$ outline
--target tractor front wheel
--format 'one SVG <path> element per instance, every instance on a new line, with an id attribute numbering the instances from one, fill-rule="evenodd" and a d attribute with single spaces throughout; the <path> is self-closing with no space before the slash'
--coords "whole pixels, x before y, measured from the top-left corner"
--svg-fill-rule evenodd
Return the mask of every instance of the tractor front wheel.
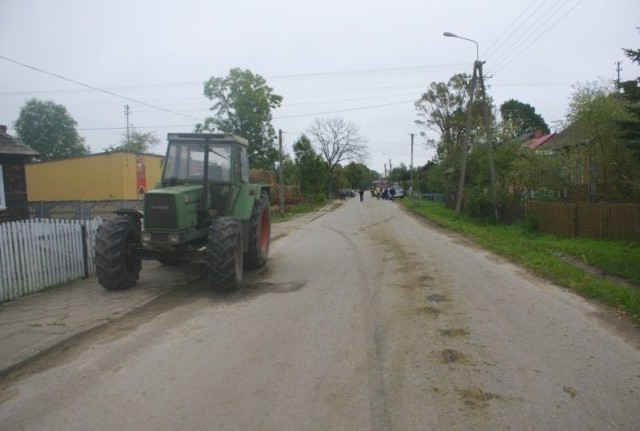
<path id="1" fill-rule="evenodd" d="M 137 222 L 131 217 L 121 215 L 105 221 L 99 226 L 96 236 L 95 251 L 95 263 L 98 282 L 107 290 L 124 290 L 133 287 L 137 282 L 141 268 L 141 260 L 133 255 L 132 248 L 137 244 L 138 230 Z"/>
<path id="2" fill-rule="evenodd" d="M 242 241 L 241 226 L 239 221 L 235 219 L 227 217 L 220 217 L 213 220 L 209 228 L 208 237 L 208 274 L 210 283 L 213 290 L 219 292 L 228 292 L 236 290 L 242 282 L 243 262 Z"/>

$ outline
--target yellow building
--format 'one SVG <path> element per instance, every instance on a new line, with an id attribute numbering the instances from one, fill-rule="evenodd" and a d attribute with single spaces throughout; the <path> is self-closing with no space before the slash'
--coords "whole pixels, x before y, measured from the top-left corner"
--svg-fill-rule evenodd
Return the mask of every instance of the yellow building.
<path id="1" fill-rule="evenodd" d="M 147 190 L 151 190 L 161 177 L 163 156 L 147 154 L 139 155 L 132 153 L 116 151 L 89 155 L 74 158 L 26 164 L 27 190 L 29 201 L 76 201 L 132 200 L 141 198 Z"/>

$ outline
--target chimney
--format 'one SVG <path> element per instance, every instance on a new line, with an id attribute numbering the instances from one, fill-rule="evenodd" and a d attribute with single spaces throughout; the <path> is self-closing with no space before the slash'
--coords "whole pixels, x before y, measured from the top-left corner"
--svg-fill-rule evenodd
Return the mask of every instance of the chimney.
<path id="1" fill-rule="evenodd" d="M 7 126 L 5 125 L 0 125 L 0 133 L 5 133 L 6 135 L 7 131 Z"/>
<path id="2" fill-rule="evenodd" d="M 536 139 L 542 137 L 543 135 L 542 131 L 540 130 L 536 130 L 534 134 L 534 138 Z"/>

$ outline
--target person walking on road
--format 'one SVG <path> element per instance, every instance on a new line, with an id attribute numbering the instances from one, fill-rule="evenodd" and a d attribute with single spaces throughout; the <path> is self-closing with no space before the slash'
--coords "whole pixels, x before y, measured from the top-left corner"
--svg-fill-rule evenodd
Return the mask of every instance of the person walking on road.
<path id="1" fill-rule="evenodd" d="M 363 201 L 364 191 L 361 187 L 358 192 L 360 197 L 360 202 L 362 202 Z"/>

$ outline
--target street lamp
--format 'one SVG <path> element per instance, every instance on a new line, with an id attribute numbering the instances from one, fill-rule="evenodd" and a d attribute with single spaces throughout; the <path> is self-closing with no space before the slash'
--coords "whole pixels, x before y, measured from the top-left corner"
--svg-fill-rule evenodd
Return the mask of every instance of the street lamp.
<path id="1" fill-rule="evenodd" d="M 476 61 L 479 61 L 479 47 L 477 41 L 471 39 L 456 35 L 456 34 L 449 32 L 445 32 L 444 31 L 443 36 L 457 38 L 473 42 L 476 46 L 477 55 L 476 56 Z"/>

